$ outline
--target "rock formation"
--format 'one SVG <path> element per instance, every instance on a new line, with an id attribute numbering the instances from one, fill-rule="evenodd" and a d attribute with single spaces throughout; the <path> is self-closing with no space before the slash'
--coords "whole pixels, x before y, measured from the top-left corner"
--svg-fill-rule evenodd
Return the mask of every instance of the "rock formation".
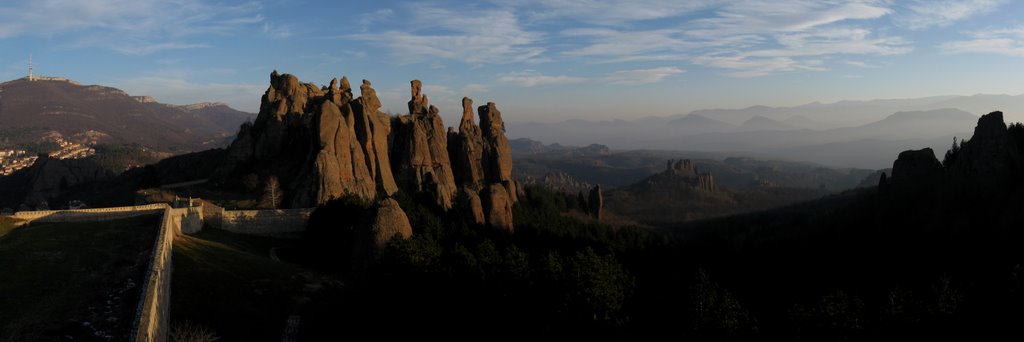
<path id="1" fill-rule="evenodd" d="M 465 209 L 471 222 L 509 230 L 513 227 L 511 206 L 517 199 L 518 187 L 511 177 L 511 153 L 500 112 L 492 102 L 478 108 L 482 127 L 473 123 L 472 100 L 464 98 L 463 115 L 458 134 L 451 129 L 446 131 L 438 109 L 430 104 L 419 80 L 412 80 L 408 114 L 392 117 L 379 111 L 381 104 L 370 82 L 362 80 L 359 98 L 355 98 L 347 77 L 331 80 L 330 84 L 323 87 L 301 82 L 293 75 L 275 73 L 270 76 L 270 85 L 263 97 L 259 115 L 251 125 L 244 125 L 228 151 L 229 160 L 217 173 L 214 180 L 228 184 L 246 174 L 257 174 L 261 179 L 275 176 L 281 181 L 287 207 L 312 207 L 349 194 L 371 201 L 388 197 L 399 191 L 428 193 L 438 206 L 446 210 L 457 205 Z"/>
<path id="2" fill-rule="evenodd" d="M 412 236 L 412 228 L 407 216 L 394 199 L 390 198 L 386 198 L 379 203 L 371 228 L 375 244 L 378 248 L 385 246 L 396 234 L 405 240 Z"/>
<path id="3" fill-rule="evenodd" d="M 396 179 L 403 188 L 432 194 L 439 206 L 448 209 L 453 206 L 457 192 L 454 176 L 448 153 L 447 135 L 438 109 L 428 103 L 428 99 L 421 91 L 422 84 L 418 79 L 412 82 L 412 98 L 408 103 L 410 113 L 393 119 L 394 136 L 392 140 L 393 166 Z"/>
<path id="4" fill-rule="evenodd" d="M 684 179 L 691 183 L 692 187 L 697 190 L 707 192 L 714 192 L 716 188 L 713 175 L 709 172 L 702 173 L 698 171 L 694 163 L 687 159 L 683 160 L 671 160 L 667 161 L 666 171 L 661 174 L 671 177 Z"/>
<path id="5" fill-rule="evenodd" d="M 996 111 L 980 117 L 974 131 L 972 138 L 963 144 L 950 170 L 955 178 L 985 183 L 989 181 L 1009 179 L 1014 171 L 1020 169 L 1022 161 L 1016 144 L 1012 142 L 1003 119 L 1003 112 Z"/>
<path id="6" fill-rule="evenodd" d="M 519 186 L 511 178 L 511 148 L 504 134 L 504 125 L 500 112 L 494 103 L 478 107 L 480 127 L 473 122 L 473 101 L 468 98 L 463 98 L 463 113 L 458 134 L 452 131 L 448 132 L 449 149 L 455 174 L 456 182 L 462 190 L 463 202 L 468 205 L 471 221 L 479 224 L 486 223 L 493 227 L 511 231 L 513 229 L 511 207 L 517 199 Z M 415 105 L 410 101 L 410 109 Z M 480 203 L 479 211 L 475 203 Z"/>
<path id="7" fill-rule="evenodd" d="M 589 199 L 587 203 L 588 210 L 590 215 L 600 222 L 602 220 L 604 203 L 602 190 L 599 184 L 589 191 Z"/>
<path id="8" fill-rule="evenodd" d="M 892 175 L 889 181 L 896 186 L 904 186 L 914 184 L 923 184 L 932 182 L 941 178 L 943 174 L 943 169 L 941 163 L 939 162 L 930 148 L 926 148 L 919 150 L 910 150 L 899 153 L 897 160 L 893 163 Z"/>

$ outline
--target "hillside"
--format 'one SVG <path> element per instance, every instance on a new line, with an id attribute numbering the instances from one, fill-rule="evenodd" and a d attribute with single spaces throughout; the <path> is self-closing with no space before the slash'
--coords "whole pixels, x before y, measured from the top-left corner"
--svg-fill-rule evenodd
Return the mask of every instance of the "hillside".
<path id="1" fill-rule="evenodd" d="M 179 153 L 225 146 L 227 138 L 234 136 L 240 124 L 253 118 L 252 114 L 241 112 L 221 104 L 204 104 L 177 106 L 158 103 L 147 97 L 133 97 L 119 89 L 95 85 L 81 85 L 67 81 L 29 81 L 23 78 L 0 84 L 0 132 L 8 132 L 0 140 L 11 144 L 34 139 L 33 132 L 55 131 L 71 140 L 89 141 L 108 144 L 137 144 L 168 152 Z"/>

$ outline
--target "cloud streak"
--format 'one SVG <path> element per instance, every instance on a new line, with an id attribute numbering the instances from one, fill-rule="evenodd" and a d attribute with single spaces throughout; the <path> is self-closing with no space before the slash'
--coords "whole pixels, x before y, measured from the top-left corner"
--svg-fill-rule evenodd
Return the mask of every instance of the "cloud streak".
<path id="1" fill-rule="evenodd" d="M 406 30 L 390 30 L 378 33 L 366 33 L 351 35 L 347 37 L 363 41 L 386 49 L 401 63 L 412 63 L 432 58 L 458 61 L 474 65 L 491 64 L 502 64 L 537 61 L 546 50 L 539 44 L 544 34 L 524 29 L 520 24 L 518 18 L 513 12 L 501 9 L 475 10 L 454 12 L 443 8 L 420 5 L 414 5 L 409 8 L 412 18 Z"/>
<path id="2" fill-rule="evenodd" d="M 1024 26 L 1020 27 L 1001 29 L 993 29 L 971 33 L 972 39 L 952 41 L 940 44 L 938 48 L 944 52 L 953 54 L 964 53 L 997 54 L 1018 57 L 1024 57 Z"/>
<path id="3" fill-rule="evenodd" d="M 23 36 L 36 36 L 50 38 L 74 37 L 70 47 L 101 47 L 127 54 L 137 55 L 153 53 L 163 50 L 208 47 L 207 43 L 193 41 L 193 38 L 211 35 L 233 35 L 266 20 L 258 11 L 260 7 L 255 2 L 232 5 L 211 4 L 201 0 L 164 1 L 160 0 L 100 0 L 84 1 L 62 0 L 8 2 L 0 10 L 0 39 Z"/>
<path id="4" fill-rule="evenodd" d="M 907 10 L 904 15 L 898 16 L 896 22 L 913 30 L 920 30 L 932 27 L 944 27 L 973 16 L 990 12 L 1007 3 L 1007 0 L 912 0 L 906 6 Z"/>

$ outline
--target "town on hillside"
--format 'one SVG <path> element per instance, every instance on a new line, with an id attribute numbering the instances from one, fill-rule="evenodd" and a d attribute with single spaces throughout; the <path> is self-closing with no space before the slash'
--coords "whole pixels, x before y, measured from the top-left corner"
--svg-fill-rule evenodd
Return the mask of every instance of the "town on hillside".
<path id="1" fill-rule="evenodd" d="M 55 149 L 45 152 L 39 152 L 45 154 L 52 158 L 61 159 L 78 159 L 88 157 L 94 155 L 97 151 L 89 144 L 84 144 L 67 140 L 63 136 L 58 133 L 52 133 L 40 139 L 39 146 L 48 146 Z M 38 159 L 39 155 L 30 152 L 23 149 L 13 148 L 0 149 L 0 175 L 9 175 L 20 169 L 31 166 Z"/>

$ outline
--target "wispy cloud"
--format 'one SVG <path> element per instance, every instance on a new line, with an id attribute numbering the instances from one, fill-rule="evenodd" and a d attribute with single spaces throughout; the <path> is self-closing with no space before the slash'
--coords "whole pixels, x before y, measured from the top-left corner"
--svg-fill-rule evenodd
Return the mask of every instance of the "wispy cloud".
<path id="1" fill-rule="evenodd" d="M 704 37 L 727 36 L 742 34 L 762 35 L 783 32 L 800 32 L 820 26 L 852 20 L 875 19 L 892 13 L 890 9 L 878 5 L 873 1 L 794 1 L 786 2 L 759 0 L 732 2 L 717 11 L 715 16 L 709 18 L 696 20 L 697 29 L 689 31 L 691 35 Z"/>
<path id="2" fill-rule="evenodd" d="M 264 35 L 276 39 L 284 39 L 289 38 L 293 35 L 290 26 L 282 24 L 273 24 L 269 22 L 264 22 L 263 31 Z"/>
<path id="3" fill-rule="evenodd" d="M 512 2 L 512 6 L 523 6 L 528 18 L 537 21 L 570 19 L 581 22 L 599 25 L 621 24 L 627 22 L 670 18 L 706 9 L 722 2 L 718 0 L 691 0 L 687 1 L 669 0 L 534 0 Z"/>
<path id="4" fill-rule="evenodd" d="M 659 68 L 623 70 L 613 72 L 600 76 L 590 77 L 559 75 L 547 75 L 531 70 L 503 74 L 498 77 L 499 82 L 514 84 L 523 87 L 574 84 L 590 81 L 597 81 L 603 84 L 618 85 L 640 85 L 660 82 L 671 76 L 684 73 L 686 71 L 676 67 L 657 67 Z"/>
<path id="5" fill-rule="evenodd" d="M 211 47 L 206 44 L 168 43 L 157 43 L 153 44 L 145 43 L 139 45 L 123 44 L 118 44 L 112 47 L 115 51 L 130 55 L 146 55 L 160 51 L 169 50 L 204 48 Z"/>
<path id="6" fill-rule="evenodd" d="M 947 53 L 975 53 L 998 54 L 1011 56 L 1024 57 L 1024 26 L 1012 28 L 992 29 L 974 32 L 971 35 L 971 39 L 946 42 L 939 45 L 938 48 Z"/>
<path id="7" fill-rule="evenodd" d="M 609 84 L 616 85 L 638 85 L 656 83 L 660 82 L 670 76 L 684 73 L 686 71 L 675 67 L 658 67 L 660 68 L 642 69 L 615 71 L 602 79 Z"/>
<path id="8" fill-rule="evenodd" d="M 934 27 L 941 27 L 950 25 L 956 22 L 973 16 L 990 12 L 1009 1 L 1005 0 L 910 0 L 905 6 L 906 10 L 903 14 L 896 17 L 896 22 L 911 29 L 918 30 Z"/>
<path id="9" fill-rule="evenodd" d="M 560 75 L 546 75 L 531 71 L 526 71 L 522 72 L 516 72 L 504 74 L 497 79 L 502 82 L 514 84 L 524 87 L 528 87 L 550 85 L 561 85 L 585 82 L 588 78 L 574 76 Z"/>
<path id="10" fill-rule="evenodd" d="M 95 0 L 87 1 L 65 0 L 50 0 L 46 1 L 19 1 L 5 2 L 5 6 L 0 9 L 0 39 L 21 36 L 39 36 L 48 38 L 74 36 L 71 47 L 101 47 L 128 54 L 145 54 L 170 49 L 206 47 L 206 43 L 190 39 L 210 35 L 222 35 L 235 34 L 264 21 L 264 17 L 258 13 L 260 6 L 256 3 L 244 3 L 236 5 L 211 4 L 203 0 L 184 0 L 174 1 L 152 0 Z"/>
<path id="11" fill-rule="evenodd" d="M 388 20 L 394 16 L 394 10 L 387 8 L 379 9 L 369 13 L 365 13 L 361 15 L 358 21 L 359 28 L 361 32 L 365 32 L 369 30 L 372 25 L 379 22 L 383 22 Z"/>
<path id="12" fill-rule="evenodd" d="M 409 10 L 412 17 L 405 28 L 376 33 L 365 33 L 348 36 L 389 50 L 393 56 L 403 63 L 421 62 L 434 58 L 458 61 L 474 65 L 487 64 L 501 64 L 521 62 L 537 61 L 545 50 L 539 43 L 543 36 L 540 32 L 527 31 L 519 23 L 519 19 L 512 11 L 501 9 L 451 11 L 447 9 L 422 5 L 413 5 Z"/>

